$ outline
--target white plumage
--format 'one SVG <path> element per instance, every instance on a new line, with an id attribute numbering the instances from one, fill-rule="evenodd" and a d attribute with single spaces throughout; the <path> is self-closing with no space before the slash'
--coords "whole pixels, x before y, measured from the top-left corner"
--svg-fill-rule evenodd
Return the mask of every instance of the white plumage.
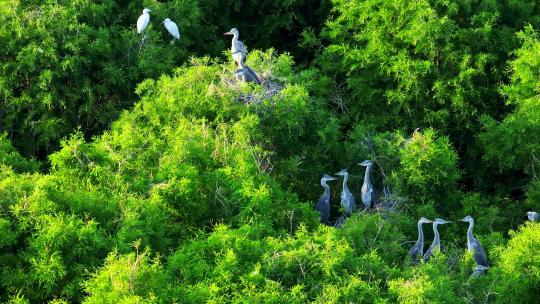
<path id="1" fill-rule="evenodd" d="M 168 18 L 166 18 L 163 22 L 163 23 L 165 27 L 172 36 L 177 39 L 180 39 L 180 35 L 178 27 L 176 23 L 172 21 Z"/>
<path id="2" fill-rule="evenodd" d="M 143 10 L 143 14 L 138 18 L 137 23 L 137 33 L 141 34 L 146 28 L 148 26 L 150 19 L 149 11 L 150 13 L 151 11 L 151 10 L 146 8 Z"/>

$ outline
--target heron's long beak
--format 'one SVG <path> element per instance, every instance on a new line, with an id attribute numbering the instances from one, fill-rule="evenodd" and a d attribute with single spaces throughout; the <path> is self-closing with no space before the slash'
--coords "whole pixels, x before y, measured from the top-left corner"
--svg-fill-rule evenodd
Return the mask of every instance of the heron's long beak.
<path id="1" fill-rule="evenodd" d="M 467 221 L 464 217 L 463 219 L 458 220 L 460 221 L 465 222 L 468 222 L 468 219 Z"/>
<path id="2" fill-rule="evenodd" d="M 328 180 L 337 180 L 337 178 L 333 177 L 329 178 L 326 179 Z"/>
<path id="3" fill-rule="evenodd" d="M 230 32 L 227 32 L 222 35 L 234 35 Z"/>

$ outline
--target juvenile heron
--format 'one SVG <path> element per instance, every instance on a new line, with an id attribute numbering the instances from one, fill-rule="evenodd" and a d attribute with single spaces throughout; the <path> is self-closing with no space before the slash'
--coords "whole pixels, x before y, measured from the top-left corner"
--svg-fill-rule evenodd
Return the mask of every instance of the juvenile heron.
<path id="1" fill-rule="evenodd" d="M 365 175 L 364 177 L 364 181 L 361 190 L 361 198 L 362 202 L 366 209 L 372 206 L 374 190 L 373 186 L 370 181 L 370 172 L 373 164 L 370 160 L 366 160 L 363 162 L 358 164 L 366 167 Z"/>
<path id="2" fill-rule="evenodd" d="M 490 267 L 480 265 L 476 265 L 473 269 L 473 273 L 471 274 L 470 278 L 478 278 L 479 276 L 484 274 L 489 268 Z"/>
<path id="3" fill-rule="evenodd" d="M 413 264 L 414 264 L 418 263 L 419 259 L 419 257 L 423 257 L 424 237 L 422 226 L 422 225 L 426 223 L 430 223 L 434 222 L 423 217 L 421 217 L 418 222 L 417 224 L 418 232 L 418 239 L 411 249 L 409 250 L 408 254 L 411 258 Z"/>
<path id="4" fill-rule="evenodd" d="M 345 215 L 350 216 L 355 210 L 356 212 L 356 206 L 354 197 L 348 188 L 347 184 L 349 175 L 346 169 L 343 169 L 339 172 L 335 174 L 344 177 L 343 182 L 343 186 L 341 196 L 341 204 L 344 210 L 345 214 Z"/>
<path id="5" fill-rule="evenodd" d="M 342 215 L 335 221 L 334 226 L 334 228 L 338 229 L 342 226 L 346 219 L 347 218 L 343 215 Z"/>
<path id="6" fill-rule="evenodd" d="M 255 83 L 260 85 L 261 83 L 256 73 L 249 66 L 245 65 L 244 64 L 244 68 L 241 68 L 237 70 L 236 69 L 235 76 L 238 81 L 247 82 L 255 82 Z"/>
<path id="7" fill-rule="evenodd" d="M 539 222 L 540 220 L 540 215 L 536 212 L 532 211 L 528 211 L 530 212 L 527 212 L 528 220 L 534 222 Z"/>
<path id="8" fill-rule="evenodd" d="M 441 250 L 440 240 L 440 236 L 437 227 L 439 225 L 450 223 L 452 222 L 450 221 L 445 221 L 447 220 L 436 218 L 433 222 L 434 239 L 428 250 L 427 250 L 423 256 L 423 258 L 425 262 L 429 261 L 430 258 L 432 254 L 433 254 L 435 250 Z"/>
<path id="9" fill-rule="evenodd" d="M 172 21 L 168 18 L 166 18 L 163 22 L 164 25 L 168 32 L 176 39 L 180 39 L 180 35 L 178 27 L 176 23 Z"/>
<path id="10" fill-rule="evenodd" d="M 479 241 L 475 238 L 472 232 L 474 225 L 474 220 L 471 216 L 467 216 L 459 221 L 461 221 L 470 223 L 467 232 L 467 247 L 469 251 L 473 253 L 473 258 L 478 265 L 486 267 L 489 267 L 487 257 L 485 252 Z"/>
<path id="11" fill-rule="evenodd" d="M 236 66 L 238 66 L 242 68 L 244 68 L 244 64 L 247 56 L 247 50 L 245 46 L 242 41 L 238 40 L 239 36 L 239 32 L 236 28 L 232 28 L 229 32 L 224 33 L 224 35 L 233 35 L 231 49 L 231 53 Z"/>
<path id="12" fill-rule="evenodd" d="M 144 8 L 143 11 L 142 15 L 138 18 L 137 23 L 137 33 L 140 34 L 146 29 L 148 25 L 150 20 L 150 15 L 148 14 L 152 11 L 150 9 Z"/>
<path id="13" fill-rule="evenodd" d="M 329 224 L 330 209 L 330 188 L 327 184 L 327 180 L 328 181 L 336 180 L 337 178 L 324 174 L 320 181 L 321 186 L 324 188 L 324 192 L 316 204 L 315 208 L 320 214 L 320 222 L 324 224 Z"/>

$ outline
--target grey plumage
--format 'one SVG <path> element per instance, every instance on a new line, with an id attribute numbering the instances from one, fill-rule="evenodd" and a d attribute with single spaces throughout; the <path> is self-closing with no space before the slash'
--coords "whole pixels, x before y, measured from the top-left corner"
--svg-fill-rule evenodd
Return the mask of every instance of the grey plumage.
<path id="1" fill-rule="evenodd" d="M 232 28 L 229 32 L 224 33 L 224 35 L 233 35 L 232 41 L 231 44 L 231 54 L 235 63 L 236 67 L 244 68 L 244 64 L 246 60 L 247 56 L 247 49 L 243 43 L 242 41 L 238 40 L 239 38 L 239 32 L 236 28 Z"/>
<path id="2" fill-rule="evenodd" d="M 320 222 L 327 225 L 329 224 L 330 210 L 330 188 L 327 184 L 327 181 L 336 180 L 334 177 L 324 174 L 320 181 L 321 186 L 324 188 L 324 192 L 319 199 L 315 207 L 315 208 L 320 214 Z"/>
<path id="3" fill-rule="evenodd" d="M 459 221 L 461 221 L 470 223 L 467 232 L 467 247 L 469 251 L 473 253 L 473 258 L 476 263 L 481 266 L 489 267 L 486 253 L 479 241 L 475 238 L 472 232 L 474 225 L 474 220 L 471 216 L 467 216 Z"/>
<path id="4" fill-rule="evenodd" d="M 342 226 L 346 219 L 347 218 L 343 215 L 342 215 L 335 221 L 334 226 L 334 228 L 338 229 Z"/>
<path id="5" fill-rule="evenodd" d="M 445 221 L 447 220 L 436 218 L 433 222 L 434 239 L 432 243 L 428 249 L 423 256 L 423 260 L 426 262 L 429 261 L 430 257 L 431 257 L 435 250 L 441 250 L 440 240 L 440 236 L 437 227 L 439 225 L 450 223 L 452 222 L 448 221 Z"/>
<path id="6" fill-rule="evenodd" d="M 414 264 L 418 263 L 419 259 L 419 257 L 423 257 L 424 236 L 422 226 L 425 223 L 432 223 L 432 221 L 423 217 L 421 218 L 420 218 L 417 224 L 418 232 L 418 238 L 416 242 L 410 250 L 409 249 L 408 255 L 411 259 L 412 263 Z"/>
<path id="7" fill-rule="evenodd" d="M 356 211 L 356 208 L 355 199 L 348 187 L 347 185 L 348 179 L 348 173 L 346 169 L 344 169 L 339 172 L 335 174 L 343 177 L 343 186 L 341 196 L 341 205 L 343 208 L 344 212 L 346 216 L 350 216 L 352 213 Z"/>
<path id="8" fill-rule="evenodd" d="M 261 83 L 256 73 L 249 66 L 245 65 L 244 64 L 244 68 L 239 69 L 235 72 L 235 76 L 238 81 L 247 82 L 253 82 L 260 85 Z"/>
<path id="9" fill-rule="evenodd" d="M 536 212 L 532 211 L 528 211 L 530 212 L 527 212 L 528 220 L 534 222 L 540 222 L 540 215 Z"/>
<path id="10" fill-rule="evenodd" d="M 480 265 L 476 265 L 473 269 L 473 273 L 471 274 L 470 278 L 477 278 L 485 273 L 489 268 L 489 267 L 484 266 Z"/>
<path id="11" fill-rule="evenodd" d="M 361 190 L 361 198 L 363 205 L 367 208 L 371 207 L 373 205 L 374 193 L 374 189 L 372 183 L 371 185 L 370 177 L 370 173 L 372 166 L 373 163 L 369 160 L 365 160 L 364 162 L 358 164 L 366 167 L 365 175 L 364 176 L 364 181 Z"/>

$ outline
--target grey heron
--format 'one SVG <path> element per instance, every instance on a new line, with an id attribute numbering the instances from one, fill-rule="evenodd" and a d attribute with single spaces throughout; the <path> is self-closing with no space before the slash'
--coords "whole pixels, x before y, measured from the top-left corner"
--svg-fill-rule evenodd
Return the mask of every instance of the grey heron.
<path id="1" fill-rule="evenodd" d="M 257 84 L 261 84 L 261 83 L 256 73 L 249 66 L 245 65 L 244 64 L 244 68 L 241 68 L 237 70 L 236 69 L 235 76 L 238 81 L 249 82 L 254 82 Z"/>
<path id="2" fill-rule="evenodd" d="M 247 56 L 247 50 L 245 46 L 242 41 L 238 40 L 239 36 L 239 32 L 236 28 L 232 28 L 229 32 L 224 33 L 224 35 L 233 35 L 231 49 L 231 53 L 236 66 L 238 66 L 242 68 L 244 68 L 244 64 Z"/>
<path id="3" fill-rule="evenodd" d="M 148 14 L 152 11 L 150 9 L 146 8 L 142 10 L 144 11 L 143 12 L 141 16 L 140 15 L 137 21 L 137 33 L 140 34 L 146 29 L 148 25 L 150 20 L 150 15 Z"/>
<path id="4" fill-rule="evenodd" d="M 425 262 L 429 261 L 430 258 L 436 249 L 440 251 L 441 247 L 440 242 L 440 236 L 437 227 L 439 225 L 450 223 L 452 222 L 450 221 L 445 221 L 447 220 L 436 218 L 433 222 L 434 239 L 432 243 L 428 249 L 423 256 L 423 258 Z"/>
<path id="5" fill-rule="evenodd" d="M 341 227 L 345 221 L 346 217 L 343 215 L 342 215 L 335 221 L 334 226 L 334 228 L 338 229 L 341 228 Z"/>
<path id="6" fill-rule="evenodd" d="M 374 190 L 373 186 L 370 181 L 370 172 L 373 164 L 371 160 L 366 160 L 363 162 L 358 164 L 366 167 L 365 175 L 364 176 L 364 181 L 361 190 L 361 198 L 362 202 L 366 209 L 372 206 Z"/>
<path id="7" fill-rule="evenodd" d="M 477 278 L 481 275 L 485 273 L 489 268 L 490 267 L 480 265 L 476 265 L 473 269 L 473 273 L 471 274 L 470 278 Z"/>
<path id="8" fill-rule="evenodd" d="M 180 39 L 180 35 L 178 27 L 176 23 L 172 21 L 168 18 L 166 18 L 163 22 L 164 25 L 168 32 L 176 39 Z M 174 42 L 174 39 L 173 40 Z"/>
<path id="9" fill-rule="evenodd" d="M 350 216 L 355 210 L 356 212 L 356 206 L 354 197 L 349 189 L 347 185 L 349 175 L 346 169 L 343 169 L 339 172 L 335 174 L 344 177 L 343 182 L 343 186 L 341 196 L 341 205 L 344 209 L 345 215 Z"/>
<path id="10" fill-rule="evenodd" d="M 418 263 L 419 257 L 423 257 L 424 236 L 423 232 L 422 225 L 426 223 L 430 223 L 434 222 L 430 220 L 423 217 L 421 217 L 418 222 L 417 224 L 418 232 L 418 238 L 416 242 L 413 246 L 409 251 L 408 254 L 411 258 L 414 264 Z"/>
<path id="11" fill-rule="evenodd" d="M 402 147 L 407 147 L 412 141 L 415 135 L 419 132 L 420 128 L 416 128 L 413 132 L 412 136 L 403 142 Z"/>
<path id="12" fill-rule="evenodd" d="M 528 211 L 530 212 L 527 212 L 528 220 L 534 222 L 539 222 L 540 220 L 540 215 L 536 212 L 532 211 Z"/>
<path id="13" fill-rule="evenodd" d="M 472 252 L 474 261 L 480 266 L 489 267 L 486 254 L 483 248 L 478 240 L 474 236 L 472 232 L 474 225 L 474 219 L 469 215 L 464 218 L 459 221 L 461 221 L 470 223 L 467 232 L 467 245 L 468 251 Z"/>
<path id="14" fill-rule="evenodd" d="M 327 180 L 328 181 L 336 180 L 337 178 L 324 174 L 320 181 L 321 186 L 324 188 L 324 192 L 316 204 L 315 208 L 320 214 L 320 222 L 324 224 L 329 224 L 330 208 L 330 188 L 327 184 Z"/>

